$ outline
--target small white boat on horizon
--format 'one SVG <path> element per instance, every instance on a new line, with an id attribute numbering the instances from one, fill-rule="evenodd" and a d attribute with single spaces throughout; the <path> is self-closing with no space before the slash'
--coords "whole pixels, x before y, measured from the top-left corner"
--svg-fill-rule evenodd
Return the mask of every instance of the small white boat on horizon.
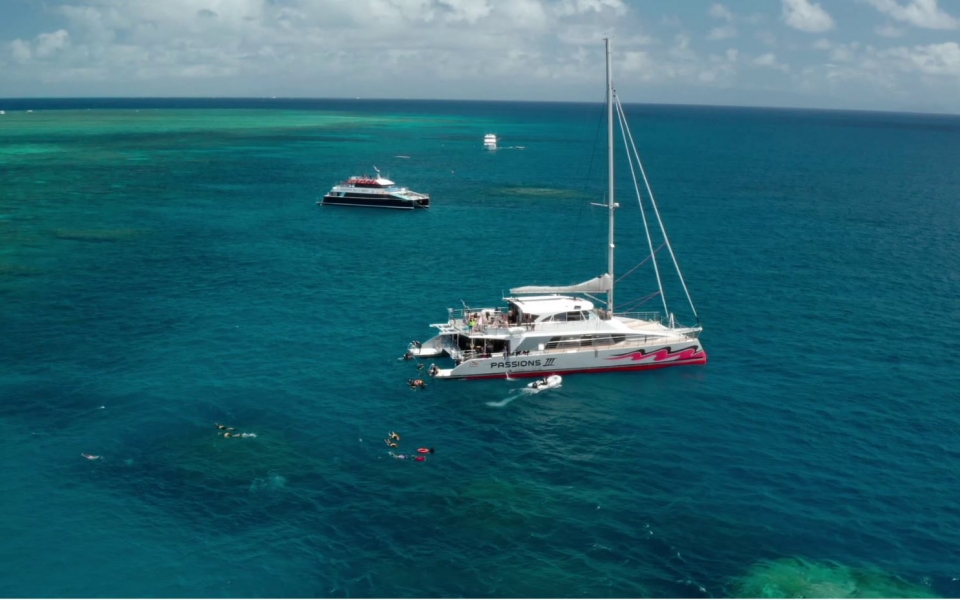
<path id="1" fill-rule="evenodd" d="M 497 147 L 498 139 L 496 135 L 492 133 L 489 133 L 484 136 L 484 146 L 488 149 L 496 149 Z"/>

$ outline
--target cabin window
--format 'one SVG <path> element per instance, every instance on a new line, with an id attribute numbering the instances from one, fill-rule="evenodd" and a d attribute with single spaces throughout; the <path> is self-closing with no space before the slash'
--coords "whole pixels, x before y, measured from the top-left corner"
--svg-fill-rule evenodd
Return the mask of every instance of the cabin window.
<path id="1" fill-rule="evenodd" d="M 556 336 L 551 338 L 544 346 L 548 349 L 562 349 L 607 346 L 619 343 L 624 341 L 626 336 L 622 334 L 598 334 L 594 335 L 572 336 Z"/>

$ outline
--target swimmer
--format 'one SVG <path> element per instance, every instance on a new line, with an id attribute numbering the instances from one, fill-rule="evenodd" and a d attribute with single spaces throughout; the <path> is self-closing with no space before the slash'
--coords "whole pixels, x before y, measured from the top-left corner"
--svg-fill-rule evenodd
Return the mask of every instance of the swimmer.
<path id="1" fill-rule="evenodd" d="M 396 454 L 392 452 L 389 452 L 390 456 L 394 457 L 395 459 L 404 460 L 408 459 L 410 455 L 400 454 Z"/>
<path id="2" fill-rule="evenodd" d="M 424 389 L 426 386 L 425 382 L 421 379 L 408 379 L 407 383 L 413 390 L 420 389 Z"/>
<path id="3" fill-rule="evenodd" d="M 407 351 L 402 358 L 404 360 L 410 360 L 414 358 L 414 354 L 412 352 L 408 351 Z"/>
<path id="4" fill-rule="evenodd" d="M 85 453 L 81 453 L 81 455 L 85 458 L 89 460 L 98 460 L 102 458 L 101 456 L 97 455 L 93 455 Z"/>
<path id="5" fill-rule="evenodd" d="M 218 423 L 215 423 L 215 425 L 219 430 L 224 431 L 233 431 L 234 429 L 233 427 L 229 427 Z"/>
<path id="6" fill-rule="evenodd" d="M 400 436 L 395 432 L 390 432 L 389 437 L 391 439 L 396 441 L 400 441 Z"/>
<path id="7" fill-rule="evenodd" d="M 387 438 L 383 440 L 388 446 L 392 448 L 396 448 L 398 447 L 397 443 L 393 441 L 389 438 Z"/>

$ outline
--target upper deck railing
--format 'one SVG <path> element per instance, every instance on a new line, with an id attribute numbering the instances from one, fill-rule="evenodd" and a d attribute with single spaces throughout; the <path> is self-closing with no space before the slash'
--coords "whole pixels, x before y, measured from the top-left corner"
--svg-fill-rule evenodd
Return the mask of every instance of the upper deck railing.
<path id="1" fill-rule="evenodd" d="M 473 333 L 488 335 L 510 335 L 514 328 L 521 327 L 528 331 L 548 331 L 569 323 L 588 323 L 593 320 L 573 321 L 534 321 L 518 319 L 517 315 L 511 316 L 507 307 L 496 307 L 476 309 L 448 309 L 449 319 L 447 323 L 432 325 L 447 331 L 455 331 L 465 335 Z M 627 312 L 614 314 L 619 319 L 630 319 L 652 323 L 663 323 L 659 312 Z M 605 320 L 605 313 L 602 309 L 598 311 L 601 322 Z"/>

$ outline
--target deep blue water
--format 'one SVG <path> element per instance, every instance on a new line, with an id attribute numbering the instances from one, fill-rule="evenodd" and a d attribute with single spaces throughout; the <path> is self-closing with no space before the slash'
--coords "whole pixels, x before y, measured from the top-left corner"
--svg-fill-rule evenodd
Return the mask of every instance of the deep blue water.
<path id="1" fill-rule="evenodd" d="M 950 116 L 636 105 L 626 107 L 663 217 L 703 323 L 708 365 L 651 372 L 566 377 L 562 388 L 500 405 L 522 382 L 437 382 L 417 394 L 405 387 L 414 365 L 397 360 L 411 339 L 425 339 L 451 306 L 494 304 L 511 285 L 571 283 L 593 277 L 605 269 L 605 210 L 589 205 L 603 200 L 605 171 L 601 104 L 150 99 L 146 100 L 1 100 L 0 124 L 0 445 L 7 469 L 1 480 L 0 596 L 199 597 L 518 597 L 735 596 L 784 583 L 756 566 L 803 560 L 795 579 L 833 564 L 843 576 L 832 596 L 870 579 L 903 594 L 960 595 L 960 408 L 960 177 L 960 118 Z M 393 179 L 432 196 L 431 210 L 408 213 L 316 206 L 316 201 L 337 181 L 375 166 Z M 617 271 L 642 261 L 646 240 L 621 167 Z M 428 444 L 438 451 L 423 464 L 391 459 L 381 439 L 392 429 L 402 434 L 402 451 Z M 648 264 L 617 288 L 621 304 L 656 289 Z M 218 438 L 214 421 L 259 434 L 254 440 Z M 675 280 L 667 280 L 667 298 L 682 320 L 690 321 Z M 501 136 L 501 150 L 487 153 L 480 142 L 490 130 Z"/>

